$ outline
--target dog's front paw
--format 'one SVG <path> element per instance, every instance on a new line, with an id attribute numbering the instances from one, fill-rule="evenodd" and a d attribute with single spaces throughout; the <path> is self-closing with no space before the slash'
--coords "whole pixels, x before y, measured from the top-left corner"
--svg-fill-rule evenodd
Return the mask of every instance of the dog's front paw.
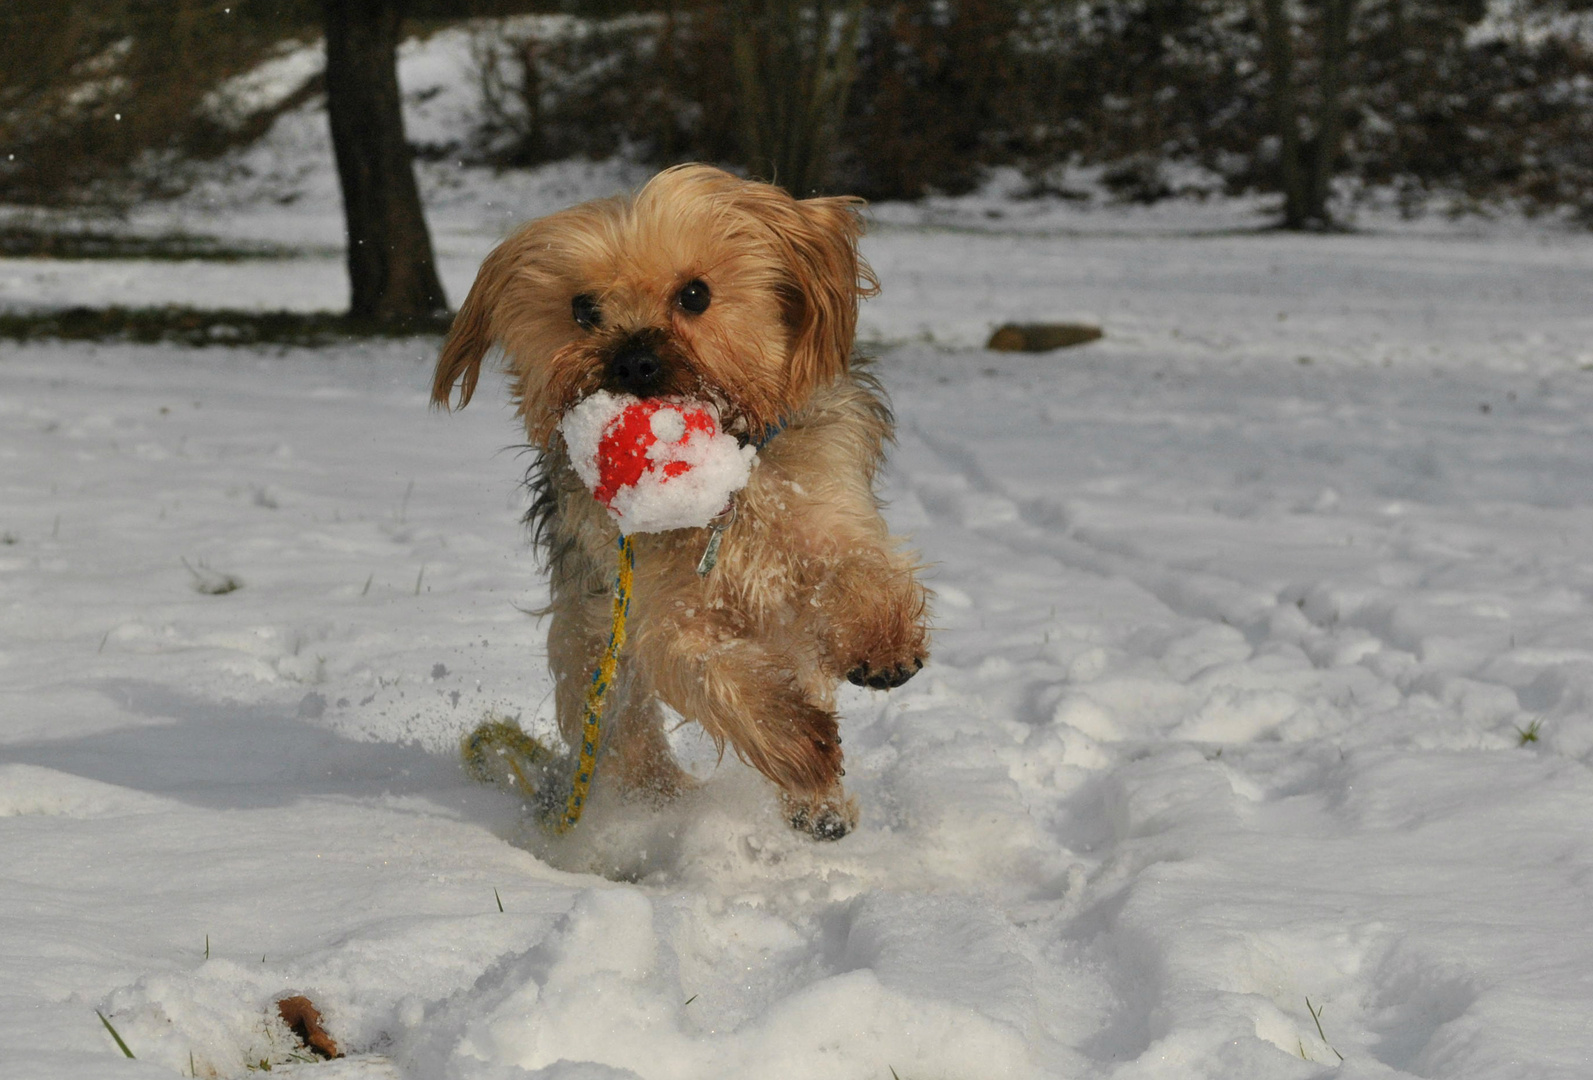
<path id="1" fill-rule="evenodd" d="M 902 685 L 914 676 L 923 666 L 923 657 L 914 656 L 909 663 L 897 663 L 877 669 L 872 667 L 867 660 L 862 661 L 847 673 L 847 679 L 855 685 L 878 689 L 890 689 Z"/>
<path id="2" fill-rule="evenodd" d="M 838 650 L 841 658 L 850 663 L 840 665 L 848 680 L 857 685 L 875 689 L 890 689 L 904 684 L 921 670 L 929 654 L 927 631 L 922 622 L 892 618 L 853 641 L 850 649 Z"/>
<path id="3" fill-rule="evenodd" d="M 837 840 L 845 836 L 856 827 L 859 814 L 856 800 L 839 793 L 838 788 L 836 794 L 802 804 L 788 798 L 787 807 L 790 812 L 790 824 L 796 830 L 807 833 L 817 840 Z"/>

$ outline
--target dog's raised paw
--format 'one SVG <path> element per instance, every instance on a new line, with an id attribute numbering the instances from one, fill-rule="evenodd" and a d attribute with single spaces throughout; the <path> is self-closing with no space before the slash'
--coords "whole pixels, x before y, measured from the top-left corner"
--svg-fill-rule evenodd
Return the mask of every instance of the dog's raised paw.
<path id="1" fill-rule="evenodd" d="M 914 657 L 910 664 L 898 664 L 886 669 L 872 669 L 866 660 L 847 673 L 848 680 L 856 685 L 877 689 L 890 689 L 904 684 L 923 668 L 923 658 Z"/>

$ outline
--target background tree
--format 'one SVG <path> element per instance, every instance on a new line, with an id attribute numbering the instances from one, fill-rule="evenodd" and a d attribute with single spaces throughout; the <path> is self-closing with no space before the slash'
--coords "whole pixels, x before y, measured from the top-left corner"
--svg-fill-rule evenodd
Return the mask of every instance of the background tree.
<path id="1" fill-rule="evenodd" d="M 1297 27 L 1286 0 L 1260 0 L 1259 8 L 1272 118 L 1278 139 L 1279 177 L 1284 197 L 1282 226 L 1289 229 L 1326 229 L 1334 224 L 1328 207 L 1332 182 L 1343 153 L 1346 63 L 1356 0 L 1317 0 L 1303 11 Z M 1296 59 L 1297 39 L 1314 29 L 1314 104 L 1302 95 Z"/>
<path id="2" fill-rule="evenodd" d="M 402 0 L 324 0 L 327 107 L 344 204 L 352 317 L 387 323 L 422 323 L 447 309 L 415 180 L 411 150 L 405 138 L 396 64 L 402 13 Z"/>
<path id="3" fill-rule="evenodd" d="M 856 76 L 842 130 L 839 170 L 842 188 L 872 199 L 914 199 L 929 193 L 963 194 L 976 188 L 988 166 L 1020 160 L 1023 128 L 1033 120 L 1033 88 L 1025 83 L 1025 59 L 1019 48 L 1023 10 L 1017 0 L 878 0 L 865 9 Z"/>
<path id="4" fill-rule="evenodd" d="M 1283 223 L 1309 229 L 1347 221 L 1355 199 L 1395 199 L 1413 215 L 1432 197 L 1451 210 L 1573 212 L 1593 224 L 1593 0 L 406 0 L 403 13 L 411 33 L 459 25 L 463 19 L 547 10 L 554 3 L 575 17 L 564 21 L 484 18 L 469 25 L 486 109 L 477 126 L 417 152 L 451 161 L 523 168 L 579 155 L 662 165 L 692 159 L 730 164 L 804 193 L 846 190 L 878 200 L 974 189 L 994 166 L 1019 165 L 1032 193 L 1147 202 L 1177 196 L 1279 193 Z M 89 212 L 174 194 L 206 174 L 202 161 L 251 143 L 283 114 L 328 96 L 349 220 L 354 311 L 400 322 L 443 305 L 404 139 L 393 55 L 399 33 L 397 0 L 0 0 L 0 203 L 78 205 Z M 233 77 L 328 33 L 333 85 L 319 72 L 266 99 Z M 5 250 L 45 250 L 16 226 L 0 228 Z"/>
<path id="5" fill-rule="evenodd" d="M 1174 196 L 1209 194 L 1231 183 L 1235 192 L 1273 184 L 1275 177 L 1252 167 L 1269 126 L 1264 107 L 1265 76 L 1255 60 L 1260 46 L 1250 8 L 1241 0 L 1082 0 L 1077 4 L 1034 8 L 1034 20 L 1024 37 L 1022 97 L 1029 100 L 1033 116 L 1022 151 L 1036 191 L 1051 191 L 1086 199 L 1088 190 L 1067 184 L 1067 171 L 1080 166 L 1095 170 L 1105 188 L 1120 200 L 1147 203 Z"/>

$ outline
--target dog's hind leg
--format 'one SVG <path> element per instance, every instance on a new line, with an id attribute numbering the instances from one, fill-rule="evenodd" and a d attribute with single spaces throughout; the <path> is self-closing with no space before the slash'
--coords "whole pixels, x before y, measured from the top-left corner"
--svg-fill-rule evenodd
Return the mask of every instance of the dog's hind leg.
<path id="1" fill-rule="evenodd" d="M 680 767 L 675 758 L 664 729 L 664 717 L 659 703 L 649 687 L 636 677 L 634 662 L 621 661 L 620 694 L 606 713 L 603 723 L 604 757 L 600 768 L 616 779 L 622 788 L 633 795 L 662 799 L 672 798 L 697 785 L 696 781 Z"/>

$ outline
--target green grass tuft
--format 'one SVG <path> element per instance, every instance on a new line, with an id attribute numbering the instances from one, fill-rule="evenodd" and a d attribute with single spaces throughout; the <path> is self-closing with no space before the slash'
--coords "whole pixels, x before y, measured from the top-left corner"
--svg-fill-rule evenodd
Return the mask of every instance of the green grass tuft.
<path id="1" fill-rule="evenodd" d="M 200 559 L 197 568 L 185 558 L 180 558 L 181 562 L 194 578 L 194 589 L 204 595 L 226 595 L 242 587 L 242 581 L 233 575 L 213 570 Z"/>

